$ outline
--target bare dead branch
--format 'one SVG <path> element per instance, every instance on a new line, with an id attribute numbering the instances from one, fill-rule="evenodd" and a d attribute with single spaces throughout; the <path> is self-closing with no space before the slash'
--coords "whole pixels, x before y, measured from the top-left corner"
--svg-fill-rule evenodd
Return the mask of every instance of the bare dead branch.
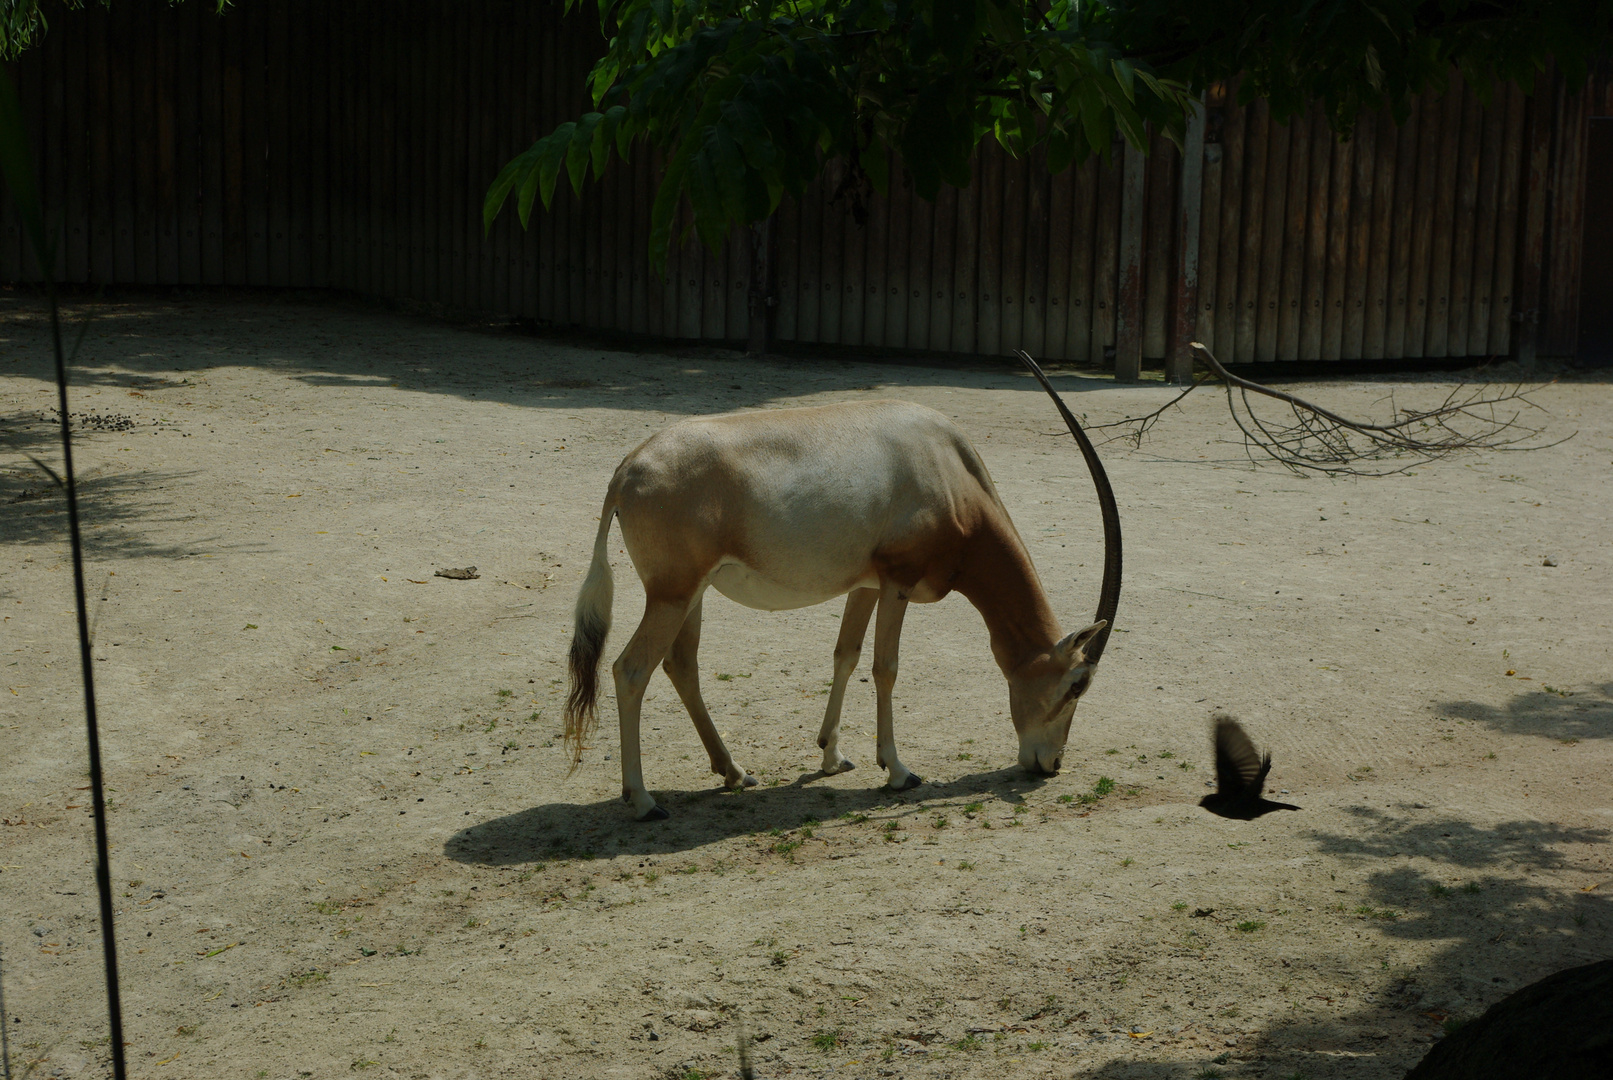
<path id="1" fill-rule="evenodd" d="M 1253 462 L 1264 456 L 1293 471 L 1362 476 L 1393 475 L 1458 453 L 1542 449 L 1572 438 L 1574 433 L 1552 442 L 1538 442 L 1546 430 L 1546 423 L 1530 424 L 1525 417 L 1545 411 L 1528 396 L 1540 387 L 1482 385 L 1457 387 L 1432 409 L 1399 408 L 1392 392 L 1387 396 L 1389 419 L 1380 423 L 1351 419 L 1296 396 L 1241 377 L 1226 370 L 1205 345 L 1193 342 L 1209 370 L 1164 406 L 1144 415 L 1092 426 L 1092 430 L 1121 429 L 1107 441 L 1125 440 L 1137 447 L 1163 415 L 1212 378 L 1224 384 L 1229 410 Z M 1255 408 L 1255 398 L 1268 398 L 1286 405 L 1290 416 L 1261 415 Z"/>

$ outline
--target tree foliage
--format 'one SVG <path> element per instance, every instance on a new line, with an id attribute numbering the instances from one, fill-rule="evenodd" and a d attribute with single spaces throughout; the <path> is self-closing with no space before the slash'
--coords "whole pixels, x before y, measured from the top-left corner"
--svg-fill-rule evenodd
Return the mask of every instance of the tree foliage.
<path id="1" fill-rule="evenodd" d="M 38 44 L 49 28 L 43 0 L 0 0 L 0 59 L 13 60 L 26 50 Z M 67 10 L 81 10 L 90 0 L 56 0 L 56 7 Z M 232 0 L 208 0 L 220 14 Z M 110 8 L 111 0 L 98 0 L 102 7 Z M 167 0 L 172 5 L 177 5 L 184 0 Z"/>
<path id="2" fill-rule="evenodd" d="M 1197 96 L 1211 82 L 1241 76 L 1241 98 L 1268 97 L 1279 120 L 1321 100 L 1334 127 L 1345 135 L 1360 112 L 1386 106 L 1403 113 L 1410 95 L 1443 85 L 1453 65 L 1481 87 L 1496 78 L 1528 81 L 1553 58 L 1575 79 L 1607 38 L 1611 0 L 776 0 L 596 0 L 608 49 L 588 77 L 596 110 L 562 124 L 504 167 L 485 197 L 484 222 L 488 227 L 513 194 L 523 227 L 537 198 L 547 207 L 563 171 L 575 189 L 635 148 L 659 150 L 665 162 L 652 212 L 651 258 L 664 264 L 677 207 L 687 200 L 698 236 L 714 248 L 734 225 L 763 220 L 785 194 L 798 195 L 835 159 L 847 165 L 848 185 L 884 190 L 893 149 L 919 194 L 932 199 L 942 184 L 967 185 L 973 151 L 988 137 L 1016 156 L 1040 147 L 1052 172 L 1108 151 L 1118 136 L 1143 149 L 1149 126 L 1179 141 Z"/>

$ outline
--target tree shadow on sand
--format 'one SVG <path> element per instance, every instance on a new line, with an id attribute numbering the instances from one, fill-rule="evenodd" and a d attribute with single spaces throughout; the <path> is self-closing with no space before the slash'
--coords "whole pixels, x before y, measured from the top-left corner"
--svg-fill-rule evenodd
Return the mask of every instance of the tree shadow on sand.
<path id="1" fill-rule="evenodd" d="M 1424 1055 L 1446 1020 L 1471 1020 L 1502 997 L 1553 972 L 1605 957 L 1613 946 L 1613 896 L 1536 880 L 1535 873 L 1565 870 L 1581 860 L 1562 848 L 1604 846 L 1611 831 L 1522 820 L 1485 826 L 1409 806 L 1399 815 L 1366 806 L 1348 809 L 1359 827 L 1343 833 L 1312 832 L 1318 853 L 1349 864 L 1382 863 L 1369 875 L 1365 905 L 1336 907 L 1337 918 L 1358 920 L 1391 940 L 1443 943 L 1437 954 L 1416 967 L 1387 966 L 1349 998 L 1352 1006 L 1333 1015 L 1281 1018 L 1229 1051 L 1204 1050 L 1195 1060 L 1160 1062 L 1118 1059 L 1074 1075 L 1095 1080 L 1183 1080 L 1209 1075 L 1285 1077 L 1301 1076 L 1311 1080 L 1400 1076 Z M 1307 955 L 1301 938 L 1284 949 L 1296 985 L 1329 964 L 1327 956 Z M 1433 861 L 1434 867 L 1409 865 L 1406 856 Z"/>
<path id="2" fill-rule="evenodd" d="M 1564 740 L 1600 739 L 1613 738 L 1613 681 L 1576 691 L 1543 687 L 1515 694 L 1507 704 L 1500 707 L 1472 701 L 1451 701 L 1440 703 L 1439 708 L 1443 714 L 1487 725 L 1502 733 L 1543 737 Z"/>
<path id="3" fill-rule="evenodd" d="M 823 773 L 807 773 L 791 784 L 739 792 L 716 790 L 677 793 L 655 792 L 656 799 L 672 813 L 666 821 L 636 822 L 628 806 L 616 798 L 584 804 L 550 802 L 466 828 L 446 841 L 443 853 L 456 861 L 477 866 L 509 866 L 559 858 L 670 854 L 689 851 L 726 839 L 797 828 L 807 821 L 825 821 L 880 809 L 915 815 L 987 797 L 1015 803 L 1044 786 L 1047 780 L 1013 767 L 963 776 L 948 782 L 924 784 L 912 791 L 897 793 L 880 786 L 852 790 L 814 786 Z"/>
<path id="4" fill-rule="evenodd" d="M 181 545 L 151 543 L 149 538 L 154 527 L 192 519 L 173 505 L 167 493 L 194 475 L 196 471 L 154 470 L 106 471 L 92 466 L 77 475 L 86 559 L 94 560 L 145 557 L 172 558 L 219 550 L 216 537 L 198 536 Z M 36 457 L 60 473 L 60 432 L 53 414 L 15 413 L 0 418 L 0 544 L 30 547 L 64 543 L 67 537 L 66 502 L 56 480 L 28 458 Z M 109 439 L 127 438 L 119 432 L 75 432 L 75 445 L 82 447 L 86 438 Z"/>
<path id="5" fill-rule="evenodd" d="M 1344 860 L 1383 862 L 1367 879 L 1367 903 L 1348 912 L 1392 940 L 1442 943 L 1440 950 L 1416 968 L 1386 968 L 1369 992 L 1358 995 L 1356 1008 L 1325 1021 L 1273 1025 L 1259 1038 L 1257 1052 L 1278 1063 L 1284 1076 L 1291 1067 L 1314 1077 L 1351 1072 L 1349 1053 L 1368 1053 L 1397 1072 L 1419 1061 L 1447 1018 L 1465 1022 L 1508 994 L 1551 973 L 1605 955 L 1613 940 L 1613 897 L 1535 878 L 1536 873 L 1570 870 L 1579 860 L 1564 848 L 1596 849 L 1608 843 L 1610 830 L 1527 820 L 1508 821 L 1489 826 L 1408 807 L 1403 817 L 1365 806 L 1348 809 L 1360 831 L 1312 834 L 1320 854 Z M 1409 857 L 1433 861 L 1433 868 L 1399 861 Z"/>

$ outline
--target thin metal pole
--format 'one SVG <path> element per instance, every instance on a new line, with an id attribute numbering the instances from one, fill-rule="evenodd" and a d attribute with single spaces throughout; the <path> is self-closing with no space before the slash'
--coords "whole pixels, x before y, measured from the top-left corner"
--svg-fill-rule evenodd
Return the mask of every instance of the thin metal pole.
<path id="1" fill-rule="evenodd" d="M 110 882 L 109 853 L 103 773 L 98 732 L 98 718 L 93 678 L 91 642 L 88 624 L 81 537 L 68 407 L 66 369 L 52 261 L 45 262 L 51 253 L 40 252 L 49 303 L 64 457 L 64 484 L 68 509 L 78 629 L 85 700 L 90 773 L 95 827 L 96 866 L 108 1000 L 112 1054 L 115 1080 L 126 1080 L 112 890 Z"/>
<path id="2" fill-rule="evenodd" d="M 67 393 L 66 358 L 61 336 L 58 299 L 54 277 L 58 244 L 47 229 L 39 197 L 20 101 L 8 75 L 0 68 L 0 169 L 11 192 L 44 280 L 50 311 L 52 340 L 64 456 L 64 475 L 61 481 L 67 499 L 82 672 L 84 686 L 97 861 L 96 865 L 105 970 L 107 981 L 111 1045 L 115 1080 L 127 1080 L 109 864 L 104 788 L 84 580 L 81 533 L 78 509 Z"/>
<path id="3" fill-rule="evenodd" d="M 9 1053 L 8 1023 L 4 1003 L 3 974 L 3 960 L 0 960 L 0 1068 L 3 1072 L 4 1080 L 12 1080 Z"/>

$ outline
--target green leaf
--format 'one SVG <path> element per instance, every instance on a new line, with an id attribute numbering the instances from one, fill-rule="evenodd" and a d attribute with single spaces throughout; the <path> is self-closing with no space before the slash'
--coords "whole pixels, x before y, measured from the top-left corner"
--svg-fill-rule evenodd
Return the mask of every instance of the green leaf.
<path id="1" fill-rule="evenodd" d="M 586 170 L 592 157 L 593 136 L 603 117 L 601 113 L 591 112 L 586 114 L 576 123 L 565 157 L 565 163 L 574 191 L 580 194 Z"/>

